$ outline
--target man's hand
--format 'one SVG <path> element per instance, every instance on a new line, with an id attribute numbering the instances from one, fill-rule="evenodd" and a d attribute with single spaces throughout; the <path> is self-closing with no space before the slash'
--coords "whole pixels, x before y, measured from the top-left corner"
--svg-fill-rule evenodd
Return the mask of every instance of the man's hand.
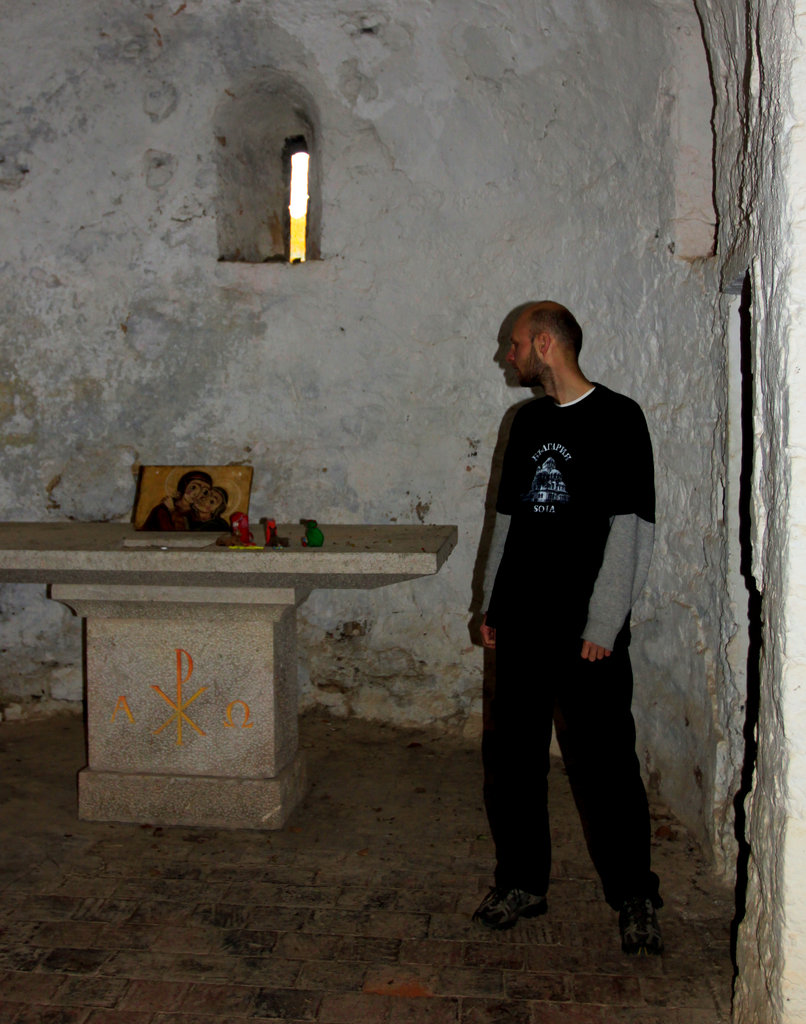
<path id="1" fill-rule="evenodd" d="M 486 616 L 485 616 L 480 628 L 480 632 L 483 646 L 489 649 L 495 649 L 496 645 L 496 631 L 495 627 L 488 626 L 486 622 Z"/>
<path id="2" fill-rule="evenodd" d="M 582 644 L 581 657 L 592 662 L 611 656 L 611 650 L 605 648 L 586 640 Z"/>

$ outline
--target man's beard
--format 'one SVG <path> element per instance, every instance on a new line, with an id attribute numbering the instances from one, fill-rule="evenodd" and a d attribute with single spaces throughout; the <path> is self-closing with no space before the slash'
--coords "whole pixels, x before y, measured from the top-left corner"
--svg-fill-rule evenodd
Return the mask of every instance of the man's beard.
<path id="1" fill-rule="evenodd" d="M 533 348 L 530 351 L 527 363 L 523 370 L 518 372 L 520 386 L 531 388 L 540 386 L 544 388 L 544 383 L 547 373 L 549 372 L 547 364 L 541 360 Z"/>

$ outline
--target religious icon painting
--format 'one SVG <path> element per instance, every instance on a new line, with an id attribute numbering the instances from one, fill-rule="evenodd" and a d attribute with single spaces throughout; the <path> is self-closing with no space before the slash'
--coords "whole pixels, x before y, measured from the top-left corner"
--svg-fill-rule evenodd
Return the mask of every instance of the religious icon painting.
<path id="1" fill-rule="evenodd" d="M 248 513 L 253 470 L 250 466 L 143 466 L 140 470 L 134 513 L 134 525 L 136 530 L 157 531 L 194 531 L 229 532 L 233 513 Z"/>

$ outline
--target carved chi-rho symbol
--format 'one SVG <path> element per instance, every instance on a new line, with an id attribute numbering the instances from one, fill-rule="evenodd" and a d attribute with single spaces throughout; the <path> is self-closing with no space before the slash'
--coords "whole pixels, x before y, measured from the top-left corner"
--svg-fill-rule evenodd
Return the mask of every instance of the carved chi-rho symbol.
<path id="1" fill-rule="evenodd" d="M 182 745 L 182 721 L 186 721 L 199 735 L 206 736 L 205 732 L 195 724 L 185 712 L 186 708 L 202 694 L 209 687 L 205 686 L 199 688 L 193 696 L 183 702 L 182 697 L 182 687 L 189 679 L 193 671 L 193 661 L 191 656 L 188 652 L 181 649 L 175 649 L 177 658 L 177 695 L 175 703 L 167 696 L 159 686 L 152 685 L 152 689 L 156 691 L 174 710 L 174 714 L 152 734 L 156 736 L 175 720 L 177 724 L 177 745 Z M 182 654 L 186 656 L 188 664 L 187 675 L 182 679 Z"/>

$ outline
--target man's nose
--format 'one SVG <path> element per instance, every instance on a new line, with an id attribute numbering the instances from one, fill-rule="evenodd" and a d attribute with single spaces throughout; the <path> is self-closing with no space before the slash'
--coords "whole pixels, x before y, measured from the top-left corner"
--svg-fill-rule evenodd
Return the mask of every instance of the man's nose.
<path id="1" fill-rule="evenodd" d="M 505 359 L 508 363 L 514 363 L 514 351 L 511 346 L 507 351 Z"/>

